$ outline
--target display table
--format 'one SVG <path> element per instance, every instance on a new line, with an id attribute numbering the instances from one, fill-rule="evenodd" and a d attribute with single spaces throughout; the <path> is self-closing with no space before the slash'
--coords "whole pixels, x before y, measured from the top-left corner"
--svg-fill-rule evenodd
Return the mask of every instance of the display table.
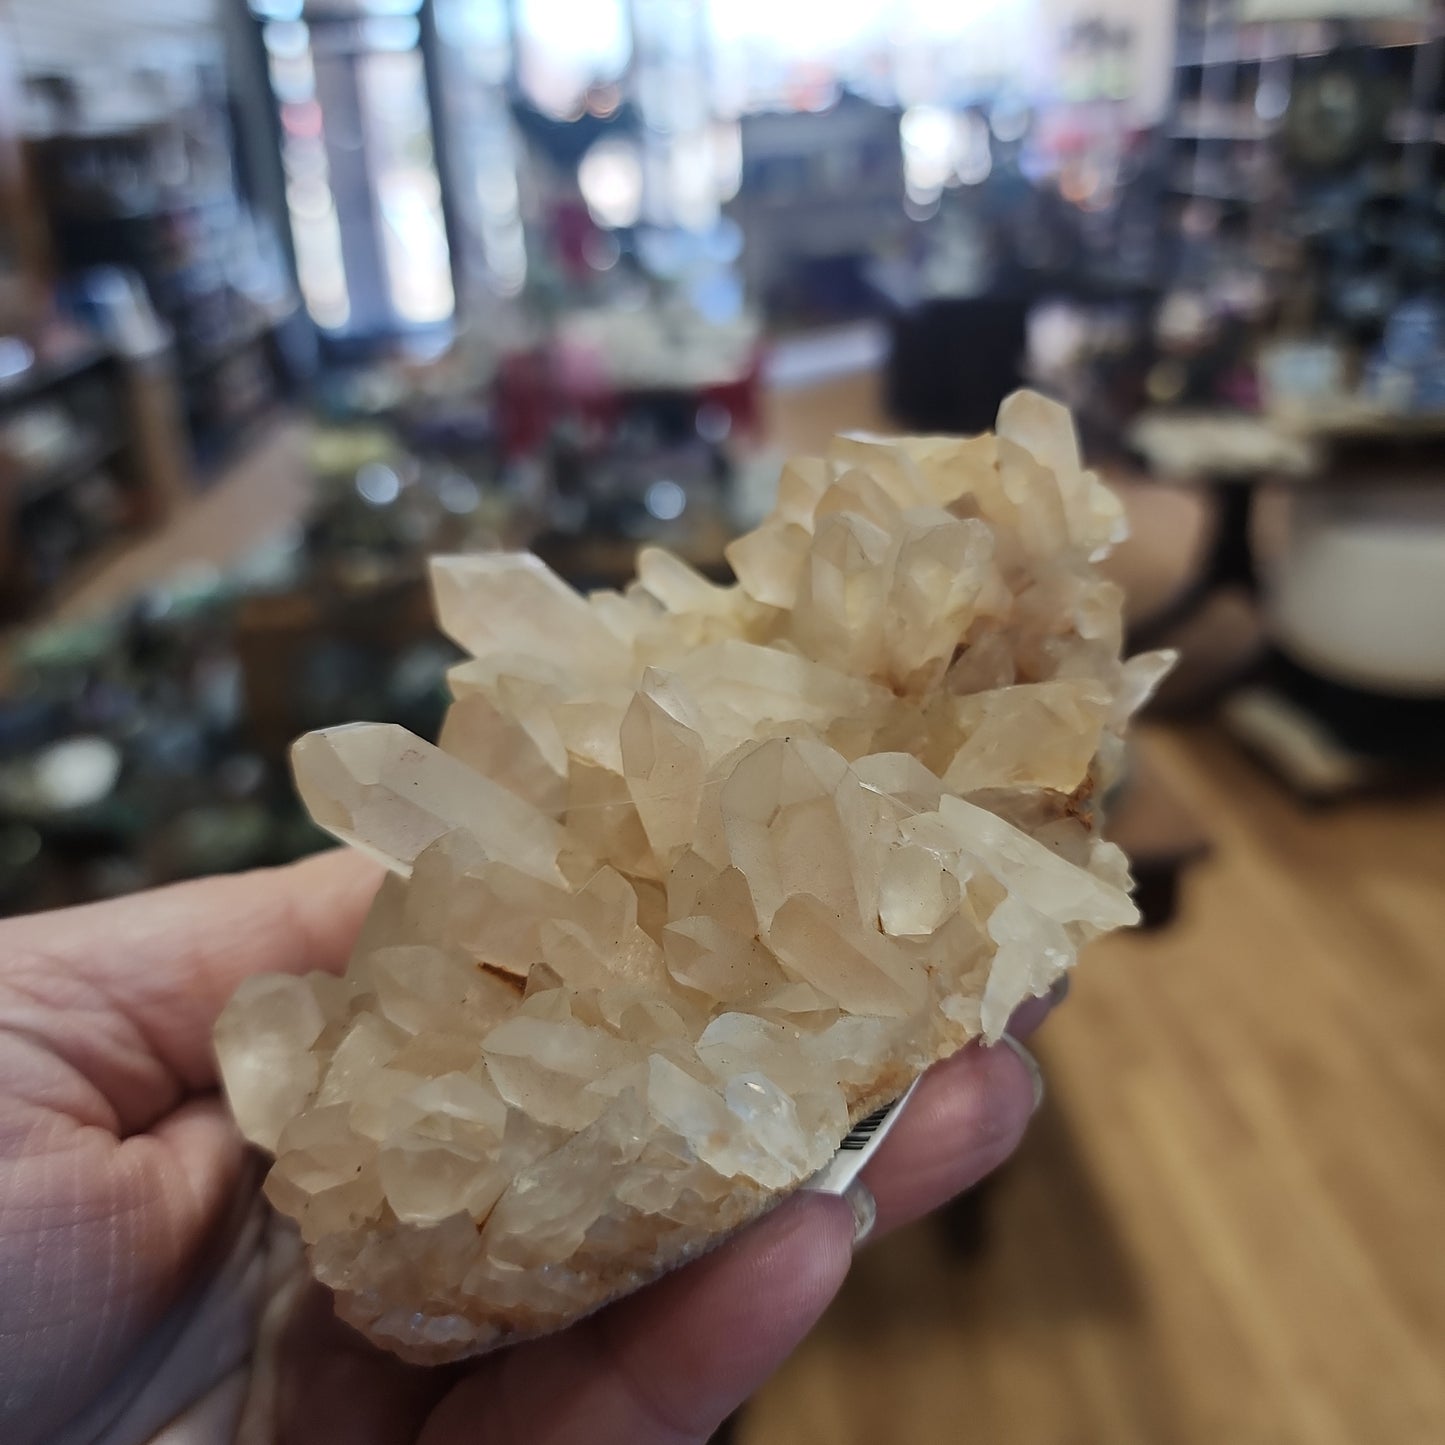
<path id="1" fill-rule="evenodd" d="M 562 404 L 605 426 L 612 426 L 624 412 L 638 406 L 685 411 L 690 422 L 697 410 L 711 403 L 726 413 L 732 427 L 756 437 L 760 424 L 758 392 L 762 360 L 761 325 L 749 315 L 728 323 L 712 324 L 694 315 L 660 308 L 587 310 L 563 319 L 549 349 L 551 371 Z"/>
<path id="2" fill-rule="evenodd" d="M 1445 528 L 1440 523 L 1445 415 L 1398 416 L 1354 403 L 1330 410 L 1256 416 L 1227 412 L 1145 411 L 1130 428 L 1127 441 L 1157 475 L 1213 488 L 1220 496 L 1214 540 L 1202 572 L 1178 601 L 1134 642 L 1156 647 L 1222 587 L 1261 592 L 1251 536 L 1254 498 L 1262 482 L 1295 490 L 1287 544 L 1270 581 L 1263 617 L 1273 649 L 1260 684 L 1239 688 L 1224 703 L 1223 718 L 1232 731 L 1303 796 L 1326 799 L 1438 765 L 1438 740 L 1445 724 Z"/>
<path id="3" fill-rule="evenodd" d="M 1315 442 L 1286 432 L 1264 418 L 1233 411 L 1149 409 L 1135 419 L 1126 432 L 1126 445 L 1141 457 L 1150 473 L 1176 483 L 1209 487 L 1218 493 L 1218 509 L 1213 541 L 1205 563 L 1196 580 L 1166 612 L 1150 622 L 1146 636 L 1133 639 L 1138 646 L 1147 647 L 1197 612 L 1206 599 L 1220 588 L 1240 584 L 1253 594 L 1258 588 L 1251 538 L 1251 521 L 1256 490 L 1264 481 L 1304 481 L 1319 476 L 1323 453 Z"/>

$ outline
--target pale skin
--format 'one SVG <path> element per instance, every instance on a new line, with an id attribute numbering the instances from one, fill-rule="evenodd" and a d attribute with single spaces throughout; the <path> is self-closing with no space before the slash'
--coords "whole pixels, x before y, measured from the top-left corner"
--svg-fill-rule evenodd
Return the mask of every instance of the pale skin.
<path id="1" fill-rule="evenodd" d="M 243 978 L 261 971 L 341 970 L 379 876 L 356 856 L 332 853 L 289 868 L 177 886 L 126 900 L 0 922 L 0 1438 L 17 1445 L 49 1441 L 143 1356 L 146 1342 L 203 1270 L 220 1221 L 257 1174 L 218 1094 L 211 1035 L 217 1013 Z M 555 1336 L 446 1371 L 404 1366 L 337 1323 L 320 1288 L 307 1298 L 286 1332 L 277 1445 L 343 1441 L 351 1445 L 560 1445 L 685 1445 L 702 1441 L 772 1373 L 809 1330 L 843 1283 L 852 1255 L 852 1213 L 841 1200 L 799 1195 L 697 1263 Z M 996 1168 L 1017 1146 L 1033 1107 L 1033 1078 L 1017 1053 L 971 1048 L 932 1070 L 867 1171 L 882 1234 L 934 1209 Z M 1027 1033 L 1048 1010 L 1040 1003 L 1015 1020 L 1015 1034 Z"/>

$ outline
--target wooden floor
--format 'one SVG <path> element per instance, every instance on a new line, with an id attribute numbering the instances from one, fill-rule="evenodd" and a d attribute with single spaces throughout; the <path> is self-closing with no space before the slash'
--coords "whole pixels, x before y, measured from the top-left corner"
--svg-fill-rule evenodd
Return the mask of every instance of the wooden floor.
<path id="1" fill-rule="evenodd" d="M 743 1445 L 1257 1445 L 1439 1445 L 1445 1437 L 1445 799 L 1357 803 L 1327 814 L 1306 813 L 1207 728 L 1151 734 L 1152 757 L 1212 832 L 1217 851 L 1191 878 L 1181 921 L 1165 932 L 1102 942 L 1082 962 L 1072 997 L 1037 1041 L 1051 1093 L 1020 1155 L 980 1200 L 983 1241 L 962 1256 L 937 1222 L 919 1225 L 863 1254 L 835 1309 L 743 1419 Z"/>
<path id="2" fill-rule="evenodd" d="M 1038 1041 L 1051 1093 L 1020 1156 L 981 1198 L 982 1240 L 963 1253 L 938 1221 L 917 1227 L 862 1254 L 836 1308 L 742 1420 L 742 1445 L 1442 1445 L 1445 1440 L 1445 798 L 1356 803 L 1328 813 L 1308 814 L 1207 728 L 1151 733 L 1150 759 L 1210 832 L 1216 851 L 1190 878 L 1181 920 L 1167 932 L 1106 941 L 1083 961 L 1073 996 Z M 70 613 L 101 604 L 185 557 L 222 561 L 294 517 L 304 496 L 296 433 L 284 432 L 173 527 L 69 604 Z M 835 426 L 877 426 L 876 387 L 868 377 L 772 397 L 769 429 L 780 448 L 816 449 Z M 1140 550 L 1164 591 L 1174 584 L 1165 542 L 1179 532 L 1180 503 L 1166 499 Z"/>
<path id="3" fill-rule="evenodd" d="M 1103 941 L 1083 961 L 1070 999 L 1037 1040 L 1051 1092 L 1020 1155 L 980 1196 L 966 1241 L 944 1220 L 926 1222 L 863 1253 L 841 1298 L 797 1356 L 742 1416 L 740 1445 L 1441 1445 L 1445 1440 L 1445 796 L 1360 803 L 1309 813 L 1207 726 L 1150 732 L 1149 760 L 1212 837 L 1214 854 L 1189 877 L 1181 918 L 1167 931 Z M 1137 612 L 1158 607 L 1203 542 L 1190 499 L 1155 488 L 1128 493 L 1136 542 L 1123 560 Z M 878 425 L 876 393 L 863 377 L 775 399 L 772 429 L 786 444 L 815 449 L 836 425 Z"/>

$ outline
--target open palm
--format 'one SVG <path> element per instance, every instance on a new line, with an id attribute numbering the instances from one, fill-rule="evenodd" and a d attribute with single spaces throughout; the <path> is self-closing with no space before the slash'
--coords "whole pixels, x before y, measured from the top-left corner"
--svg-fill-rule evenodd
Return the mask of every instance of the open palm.
<path id="1" fill-rule="evenodd" d="M 378 879 L 371 864 L 338 852 L 290 868 L 178 886 L 129 899 L 0 923 L 0 1363 L 0 1437 L 9 1442 L 143 1442 L 245 1357 L 265 1281 L 249 1257 L 259 1248 L 258 1170 L 217 1097 L 211 1026 L 238 983 L 252 972 L 342 968 Z M 303 1298 L 287 1326 L 267 1438 L 282 1442 L 449 1445 L 578 1441 L 670 1445 L 703 1440 L 796 1346 L 840 1286 L 852 1255 L 853 1215 L 838 1199 L 800 1195 L 699 1262 L 562 1333 L 464 1367 L 430 1371 L 391 1360 L 335 1321 L 319 1288 Z M 999 1164 L 1016 1146 L 1032 1108 L 1034 1084 L 1025 1061 L 1012 1051 L 970 1049 L 930 1073 L 866 1174 L 885 1230 L 937 1206 Z M 1033 1006 L 1017 1033 L 1043 1017 Z"/>

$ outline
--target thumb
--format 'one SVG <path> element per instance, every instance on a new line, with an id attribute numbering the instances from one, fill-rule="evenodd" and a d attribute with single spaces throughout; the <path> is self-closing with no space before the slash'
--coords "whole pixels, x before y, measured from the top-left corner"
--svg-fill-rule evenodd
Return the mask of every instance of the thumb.
<path id="1" fill-rule="evenodd" d="M 485 1363 L 442 1400 L 417 1445 L 568 1445 L 699 1445 L 771 1375 L 804 1337 L 837 1292 L 847 1273 L 852 1256 L 853 1216 L 843 1201 L 815 1194 L 795 1197 L 708 1256 L 557 1336 L 516 1348 Z"/>

